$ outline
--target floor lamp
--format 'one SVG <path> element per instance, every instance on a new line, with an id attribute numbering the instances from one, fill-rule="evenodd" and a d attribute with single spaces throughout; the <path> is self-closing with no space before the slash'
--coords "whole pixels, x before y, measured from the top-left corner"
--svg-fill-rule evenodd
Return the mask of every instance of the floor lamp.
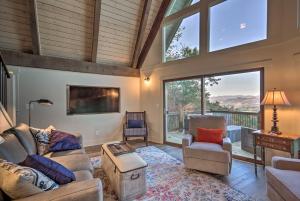
<path id="1" fill-rule="evenodd" d="M 29 101 L 29 112 L 28 125 L 31 126 L 31 104 L 36 103 L 40 104 L 41 105 L 49 106 L 53 105 L 53 102 L 47 99 L 38 99 L 40 100 L 35 100 Z"/>

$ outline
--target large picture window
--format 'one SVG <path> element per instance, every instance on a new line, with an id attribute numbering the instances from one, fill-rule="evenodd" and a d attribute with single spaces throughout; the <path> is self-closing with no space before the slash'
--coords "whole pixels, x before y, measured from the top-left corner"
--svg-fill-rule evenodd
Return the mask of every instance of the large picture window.
<path id="1" fill-rule="evenodd" d="M 224 49 L 267 39 L 267 0 L 227 0 L 215 5 L 214 5 L 209 8 L 209 50 L 210 52 Z"/>
<path id="2" fill-rule="evenodd" d="M 189 57 L 194 56 L 199 54 L 199 29 L 200 31 L 199 25 L 200 15 L 201 14 L 197 13 L 182 19 L 178 19 L 172 22 L 165 25 L 164 28 L 164 61 L 170 61 Z"/>

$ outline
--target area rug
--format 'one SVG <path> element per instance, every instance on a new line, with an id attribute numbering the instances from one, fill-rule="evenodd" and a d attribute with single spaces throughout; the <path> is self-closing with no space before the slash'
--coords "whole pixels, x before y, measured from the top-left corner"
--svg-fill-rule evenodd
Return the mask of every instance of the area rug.
<path id="1" fill-rule="evenodd" d="M 158 148 L 151 146 L 140 148 L 135 151 L 148 163 L 146 173 L 147 191 L 145 195 L 136 199 L 136 201 L 146 200 L 147 201 L 253 201 L 254 199 L 232 188 L 216 178 L 208 174 L 197 171 L 189 170 L 185 169 L 183 163 Z M 101 163 L 101 157 L 96 158 L 92 158 L 93 164 L 95 164 L 95 176 L 101 179 L 104 187 L 104 201 L 113 201 L 117 200 L 117 197 L 111 188 L 109 181 L 102 168 L 98 168 Z"/>

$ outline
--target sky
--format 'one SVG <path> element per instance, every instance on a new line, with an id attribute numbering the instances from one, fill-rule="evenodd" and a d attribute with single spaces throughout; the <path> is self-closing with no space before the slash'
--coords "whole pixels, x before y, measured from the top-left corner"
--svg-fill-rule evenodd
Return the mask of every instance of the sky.
<path id="1" fill-rule="evenodd" d="M 236 95 L 249 95 L 256 96 L 260 95 L 260 74 L 259 70 L 254 72 L 250 72 L 237 74 L 227 75 L 216 77 L 217 78 L 221 78 L 218 85 L 215 85 L 211 87 L 209 86 L 206 87 L 211 96 L 215 96 Z"/>
<path id="2" fill-rule="evenodd" d="M 210 8 L 210 28 L 209 39 L 210 51 L 214 51 L 236 46 L 252 42 L 266 39 L 267 35 L 267 0 L 227 0 Z M 210 88 L 212 95 L 216 95 L 220 96 L 225 95 L 259 95 L 260 91 L 260 79 L 259 72 L 253 73 L 246 73 L 235 75 L 222 76 L 222 79 L 219 85 L 214 87 Z M 192 48 L 197 47 L 199 48 L 199 24 L 201 16 L 197 13 L 184 19 L 183 20 L 180 26 L 185 28 L 182 36 L 177 44 L 181 43 Z M 193 3 L 198 2 L 198 0 L 194 0 Z"/>

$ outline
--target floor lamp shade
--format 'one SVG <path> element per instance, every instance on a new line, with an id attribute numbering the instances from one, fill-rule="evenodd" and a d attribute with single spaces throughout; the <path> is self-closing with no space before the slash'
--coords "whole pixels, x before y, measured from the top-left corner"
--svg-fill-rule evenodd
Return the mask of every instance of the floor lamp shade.
<path id="1" fill-rule="evenodd" d="M 273 107 L 273 117 L 272 119 L 273 125 L 271 129 L 270 133 L 279 134 L 281 134 L 277 125 L 277 124 L 279 121 L 277 115 L 277 106 L 279 105 L 281 106 L 286 105 L 290 105 L 290 103 L 287 98 L 284 92 L 284 91 L 273 89 L 274 90 L 267 91 L 263 100 L 261 103 L 261 105 L 272 105 Z"/>

